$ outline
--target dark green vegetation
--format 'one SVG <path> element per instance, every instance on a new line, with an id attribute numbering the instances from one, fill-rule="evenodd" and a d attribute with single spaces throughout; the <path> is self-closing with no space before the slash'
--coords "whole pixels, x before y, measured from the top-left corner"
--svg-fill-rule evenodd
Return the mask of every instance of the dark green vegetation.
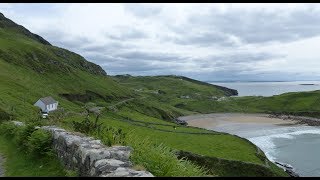
<path id="1" fill-rule="evenodd" d="M 215 107 L 224 111 L 235 108 L 241 110 L 240 102 L 229 105 L 216 99 L 229 96 L 237 92 L 233 90 L 215 86 L 183 77 L 171 76 L 147 77 L 109 77 L 99 66 L 87 61 L 81 56 L 64 49 L 52 46 L 40 37 L 27 31 L 22 27 L 15 24 L 0 14 L 0 109 L 1 121 L 12 119 L 20 121 L 30 122 L 41 121 L 45 124 L 54 124 L 70 130 L 80 130 L 82 126 L 76 123 L 86 123 L 95 128 L 98 124 L 111 129 L 104 129 L 103 134 L 88 133 L 101 138 L 107 137 L 104 141 L 107 145 L 118 144 L 127 144 L 135 148 L 131 158 L 136 165 L 145 168 L 152 173 L 159 176 L 202 176 L 206 171 L 187 161 L 178 160 L 173 152 L 177 150 L 182 150 L 219 159 L 227 164 L 241 162 L 252 163 L 259 167 L 263 166 L 265 162 L 261 157 L 266 157 L 253 144 L 241 138 L 223 133 L 219 133 L 202 129 L 176 125 L 173 121 L 177 116 L 192 114 L 199 112 L 210 112 Z M 50 114 L 48 120 L 39 119 L 39 109 L 33 106 L 38 99 L 45 96 L 50 96 L 59 101 L 59 111 Z M 9 163 L 13 163 L 9 167 L 19 166 L 20 160 L 25 167 L 36 168 L 37 166 L 30 165 L 31 161 L 27 161 L 28 155 L 21 153 L 16 162 L 10 154 L 15 149 L 17 145 L 12 145 L 8 142 L 6 147 L 4 143 L 0 148 L 7 157 Z M 38 132 L 30 143 L 22 143 L 21 147 L 26 147 L 30 153 L 46 145 L 45 134 Z M 234 174 L 245 175 L 252 175 L 257 169 L 249 169 L 241 174 L 237 173 L 235 169 L 227 168 L 217 165 L 215 169 L 210 169 L 209 174 L 218 176 Z M 47 161 L 46 170 L 38 168 L 34 173 L 49 173 L 46 175 L 65 175 L 58 168 L 56 161 Z M 83 107 L 91 101 L 97 108 L 102 107 L 106 109 L 99 115 L 90 113 L 88 119 L 84 121 L 87 114 Z M 278 175 L 279 168 L 270 168 L 270 174 Z M 117 133 L 121 129 L 118 139 L 107 138 Z M 29 170 L 19 172 L 21 176 L 30 175 Z M 255 175 L 261 176 L 266 175 L 257 173 Z M 51 171 L 49 167 L 57 167 Z M 40 155 L 46 157 L 45 153 Z"/>
<path id="2" fill-rule="evenodd" d="M 265 161 L 265 165 L 260 165 L 253 163 L 249 163 L 241 161 L 235 161 L 222 159 L 214 157 L 208 156 L 199 155 L 184 151 L 179 151 L 175 153 L 177 154 L 179 158 L 185 158 L 192 161 L 199 165 L 206 167 L 209 171 L 213 172 L 217 172 L 223 176 L 233 177 L 246 176 L 254 177 L 257 176 L 264 176 L 268 177 L 277 176 L 284 176 L 287 175 L 274 164 L 270 162 L 263 156 L 261 156 L 261 159 Z M 249 172 L 248 169 L 253 169 Z"/>
<path id="3" fill-rule="evenodd" d="M 35 130 L 34 126 L 18 127 L 11 123 L 5 122 L 0 124 L 0 151 L 6 158 L 5 168 L 6 170 L 6 176 L 69 176 L 71 172 L 65 170 L 58 159 L 54 156 L 51 147 L 51 135 L 41 130 Z"/>

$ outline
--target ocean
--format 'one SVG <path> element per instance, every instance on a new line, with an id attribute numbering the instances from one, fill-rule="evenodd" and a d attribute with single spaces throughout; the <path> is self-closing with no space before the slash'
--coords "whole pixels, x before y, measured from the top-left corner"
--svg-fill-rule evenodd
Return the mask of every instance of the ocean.
<path id="1" fill-rule="evenodd" d="M 320 90 L 320 81 L 293 81 L 291 82 L 207 82 L 209 83 L 234 89 L 238 90 L 238 96 L 270 96 L 277 95 L 289 92 L 296 92 L 307 91 Z M 316 84 L 314 85 L 300 85 L 302 84 Z"/>
<path id="2" fill-rule="evenodd" d="M 230 134 L 234 134 L 247 139 L 256 145 L 264 151 L 269 160 L 284 163 L 291 165 L 298 174 L 303 177 L 320 177 L 320 158 L 319 154 L 320 150 L 320 127 L 316 127 L 299 125 L 283 126 L 257 123 L 245 124 L 238 124 L 226 124 L 212 128 L 212 130 L 230 133 Z"/>

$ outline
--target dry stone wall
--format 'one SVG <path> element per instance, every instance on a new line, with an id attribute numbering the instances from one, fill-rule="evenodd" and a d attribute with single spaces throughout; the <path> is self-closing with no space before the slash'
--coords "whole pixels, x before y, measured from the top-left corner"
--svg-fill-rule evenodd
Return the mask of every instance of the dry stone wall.
<path id="1" fill-rule="evenodd" d="M 51 132 L 53 139 L 53 149 L 56 151 L 59 158 L 67 169 L 78 171 L 80 176 L 89 176 L 112 177 L 153 177 L 152 173 L 145 171 L 139 171 L 132 169 L 133 165 L 129 159 L 130 154 L 133 149 L 127 146 L 117 146 L 107 147 L 101 143 L 101 141 L 93 138 L 85 136 L 79 133 L 69 132 L 65 130 L 55 126 L 43 126 L 41 127 L 37 127 L 45 130 Z M 21 122 L 13 122 L 17 125 L 21 125 Z"/>

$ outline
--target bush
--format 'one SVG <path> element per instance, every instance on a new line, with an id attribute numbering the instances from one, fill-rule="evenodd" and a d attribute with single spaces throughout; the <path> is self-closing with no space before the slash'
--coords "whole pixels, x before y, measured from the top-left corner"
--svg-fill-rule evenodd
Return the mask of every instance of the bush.
<path id="1" fill-rule="evenodd" d="M 6 138 L 10 138 L 11 139 L 15 136 L 16 132 L 17 128 L 16 130 L 16 125 L 15 125 L 11 122 L 3 122 L 0 126 L 0 133 L 4 135 Z"/>
<path id="2" fill-rule="evenodd" d="M 83 121 L 79 122 L 74 121 L 72 122 L 74 130 L 80 132 L 87 134 L 89 134 L 89 133 L 94 131 L 96 129 L 93 122 L 90 121 L 88 117 L 86 117 Z"/>
<path id="3" fill-rule="evenodd" d="M 44 130 L 40 129 L 37 130 L 33 124 L 29 124 L 22 126 L 16 126 L 14 123 L 10 122 L 5 122 L 0 125 L 0 133 L 6 138 L 13 141 L 18 147 L 20 150 L 24 150 L 24 152 L 34 155 L 38 156 L 47 155 L 51 156 L 53 152 L 52 151 L 51 147 L 52 141 L 52 137 L 50 133 Z"/>
<path id="4" fill-rule="evenodd" d="M 16 144 L 18 144 L 20 149 L 26 149 L 28 146 L 28 139 L 33 132 L 36 131 L 36 130 L 32 124 L 28 124 L 24 126 L 15 126 L 16 130 L 15 137 L 14 137 Z"/>
<path id="5" fill-rule="evenodd" d="M 10 114 L 6 113 L 4 110 L 0 109 L 0 123 L 10 119 L 11 115 L 10 117 Z"/>
<path id="6" fill-rule="evenodd" d="M 106 145 L 108 146 L 117 145 L 124 145 L 126 144 L 125 141 L 126 134 L 121 130 L 123 129 L 111 127 L 102 127 L 101 130 L 97 130 L 93 135 L 94 135 L 99 139 Z"/>
<path id="7" fill-rule="evenodd" d="M 30 153 L 34 155 L 38 155 L 42 156 L 43 155 L 47 155 L 51 156 L 52 155 L 52 151 L 51 147 L 52 143 L 52 137 L 50 133 L 44 130 L 40 129 L 39 129 L 35 131 L 28 137 L 28 139 L 27 148 Z"/>

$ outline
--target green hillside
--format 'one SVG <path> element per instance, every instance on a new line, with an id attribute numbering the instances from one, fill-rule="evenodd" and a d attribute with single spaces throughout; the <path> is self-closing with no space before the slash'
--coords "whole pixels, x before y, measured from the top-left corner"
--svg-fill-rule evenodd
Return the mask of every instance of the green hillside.
<path id="1" fill-rule="evenodd" d="M 146 92 L 162 94 L 166 94 L 166 96 L 174 97 L 187 96 L 191 98 L 195 98 L 199 99 L 204 98 L 209 98 L 213 96 L 219 97 L 224 96 L 236 95 L 238 94 L 236 90 L 231 89 L 199 81 L 185 77 L 181 76 L 139 76 L 121 75 L 117 75 L 112 77 L 121 84 L 125 85 L 139 92 Z"/>
<path id="2" fill-rule="evenodd" d="M 57 118 L 53 115 L 49 116 L 49 120 L 41 120 L 46 124 L 54 124 L 75 131 L 74 122 L 82 122 L 86 117 L 83 106 L 91 102 L 100 107 L 105 107 L 106 111 L 101 115 L 99 122 L 107 126 L 117 128 L 134 138 L 125 142 L 134 147 L 133 162 L 144 167 L 155 175 L 162 176 L 168 175 L 173 176 L 211 175 L 224 176 L 286 176 L 284 172 L 269 161 L 257 147 L 247 140 L 224 133 L 219 133 L 202 129 L 176 125 L 173 121 L 178 116 L 201 112 L 196 108 L 185 108 L 184 103 L 191 101 L 198 102 L 206 102 L 206 100 L 229 96 L 237 92 L 236 91 L 204 83 L 184 77 L 169 76 L 151 77 L 109 77 L 101 67 L 86 60 L 78 54 L 53 46 L 41 37 L 30 32 L 21 26 L 17 25 L 0 14 L 0 115 L 1 121 L 11 119 L 32 122 L 39 118 L 39 110 L 32 105 L 41 97 L 50 96 L 59 101 L 59 109 L 64 108 L 64 115 L 62 119 Z M 157 145 L 163 145 L 165 149 L 182 150 L 211 157 L 219 158 L 215 164 L 220 164 L 206 173 L 197 171 L 197 166 L 188 164 L 185 160 L 179 160 L 169 152 L 154 148 Z M 149 139 L 151 145 L 137 145 L 146 138 Z M 242 163 L 249 163 L 255 167 L 247 169 Z M 90 122 L 95 122 L 95 115 L 90 115 Z M 243 167 L 236 170 L 234 166 Z M 171 159 L 164 162 L 164 158 Z M 225 163 L 220 166 L 221 161 Z M 152 150 L 152 154 L 147 153 Z"/>
<path id="3" fill-rule="evenodd" d="M 143 107 L 144 111 L 149 108 L 157 109 L 161 108 L 164 112 L 170 112 L 163 116 L 152 116 L 168 120 L 172 120 L 180 116 L 189 114 L 193 114 L 197 113 L 197 108 L 193 109 L 181 108 L 185 103 L 189 102 L 195 102 L 212 101 L 212 100 L 233 95 L 237 95 L 237 91 L 235 90 L 195 80 L 186 77 L 180 76 L 141 76 L 119 75 L 111 77 L 120 84 L 127 87 L 131 89 L 141 97 L 132 101 L 128 102 L 125 106 L 131 105 L 130 107 L 135 109 Z M 153 114 L 148 114 L 151 116 Z M 210 104 L 207 106 L 211 106 Z"/>
<path id="4" fill-rule="evenodd" d="M 130 97 L 134 94 L 120 85 L 107 76 L 105 72 L 101 67 L 86 60 L 79 55 L 64 49 L 52 46 L 47 43 L 43 43 L 43 39 L 38 36 L 34 36 L 26 35 L 24 27 L 18 26 L 14 26 L 13 22 L 7 19 L 1 13 L 0 18 L 0 57 L 0 108 L 7 112 L 15 115 L 20 119 L 28 119 L 38 112 L 32 105 L 41 97 L 50 95 L 56 99 L 66 107 L 71 110 L 79 108 L 78 103 L 72 103 L 62 96 L 62 94 L 73 98 L 74 102 L 79 101 L 88 101 L 96 98 L 103 99 L 106 103 L 111 102 Z M 41 40 L 35 39 L 34 37 L 40 38 Z"/>
<path id="5" fill-rule="evenodd" d="M 235 112 L 258 113 L 279 113 L 297 115 L 301 116 L 320 117 L 320 103 L 319 105 L 320 97 L 320 90 L 315 91 L 305 92 L 296 92 L 286 93 L 279 95 L 268 97 L 251 96 L 243 97 L 230 97 L 220 100 L 221 101 L 205 99 L 201 101 L 193 100 L 195 99 L 186 100 L 179 104 L 179 108 L 186 110 L 192 110 L 201 113 L 228 112 Z"/>

